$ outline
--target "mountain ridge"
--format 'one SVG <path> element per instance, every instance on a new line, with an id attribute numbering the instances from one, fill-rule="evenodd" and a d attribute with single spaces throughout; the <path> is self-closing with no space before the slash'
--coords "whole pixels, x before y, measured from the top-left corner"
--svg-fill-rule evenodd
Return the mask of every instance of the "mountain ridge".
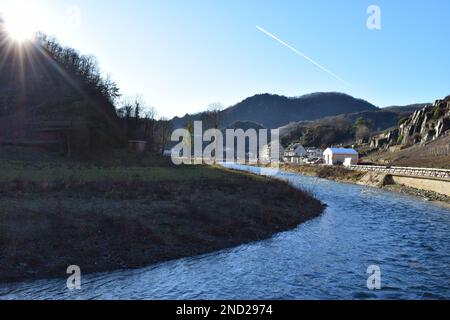
<path id="1" fill-rule="evenodd" d="M 221 112 L 221 125 L 225 127 L 234 122 L 239 121 L 249 121 L 258 123 L 267 128 L 272 129 L 286 125 L 292 122 L 296 122 L 308 120 L 316 120 L 328 116 L 365 111 L 375 111 L 380 109 L 369 102 L 362 99 L 358 99 L 344 93 L 334 92 L 316 92 L 296 97 L 289 97 L 281 95 L 267 93 L 254 95 L 245 99 Z M 203 113 L 190 115 L 188 114 L 183 117 L 176 117 L 172 119 L 173 126 L 178 128 L 183 127 L 188 123 L 193 121 L 200 120 Z"/>

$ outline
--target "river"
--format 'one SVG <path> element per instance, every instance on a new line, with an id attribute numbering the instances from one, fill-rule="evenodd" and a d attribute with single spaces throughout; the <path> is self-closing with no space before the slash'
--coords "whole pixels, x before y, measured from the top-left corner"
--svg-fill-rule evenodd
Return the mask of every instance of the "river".
<path id="1" fill-rule="evenodd" d="M 320 217 L 303 224 L 294 230 L 276 235 L 271 239 L 211 254 L 168 262 L 141 269 L 82 276 L 82 290 L 68 291 L 65 279 L 34 281 L 15 284 L 0 285 L 0 299 L 441 299 L 450 298 L 450 207 L 428 202 L 414 197 L 356 185 L 339 183 L 280 171 L 276 176 L 308 191 L 328 205 L 326 212 Z M 377 265 L 381 271 L 381 290 L 368 290 L 367 285 L 367 267 Z M 259 173 L 260 169 L 251 167 L 233 166 L 238 169 Z"/>

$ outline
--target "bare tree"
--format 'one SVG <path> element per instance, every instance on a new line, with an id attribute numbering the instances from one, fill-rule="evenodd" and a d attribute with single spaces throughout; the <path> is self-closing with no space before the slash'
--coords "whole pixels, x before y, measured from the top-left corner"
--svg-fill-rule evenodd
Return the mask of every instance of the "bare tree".
<path id="1" fill-rule="evenodd" d="M 207 114 L 209 115 L 209 118 L 213 129 L 219 129 L 221 124 L 223 111 L 224 109 L 224 105 L 220 103 L 213 103 L 208 106 Z"/>
<path id="2" fill-rule="evenodd" d="M 145 136 L 142 137 L 143 134 L 141 128 L 141 115 L 144 111 L 145 107 L 145 102 L 141 95 L 137 95 L 133 97 L 123 97 L 120 102 L 120 106 L 117 111 L 118 116 L 124 119 L 127 130 L 127 139 L 145 139 Z"/>
<path id="3" fill-rule="evenodd" d="M 102 96 L 112 103 L 120 96 L 119 89 L 114 81 L 112 81 L 110 77 L 103 77 L 99 69 L 97 60 L 91 56 L 82 55 L 74 49 L 62 46 L 55 38 L 49 37 L 42 33 L 36 34 L 36 42 L 43 50 L 46 54 L 57 62 L 68 73 L 79 80 L 83 88 L 87 93 Z"/>
<path id="4" fill-rule="evenodd" d="M 117 112 L 120 117 L 128 120 L 129 119 L 132 117 L 133 109 L 133 102 L 131 98 L 129 97 L 123 97 L 119 103 L 119 107 L 117 110 Z"/>
<path id="5" fill-rule="evenodd" d="M 208 106 L 208 107 L 206 111 L 202 113 L 201 118 L 205 130 L 210 129 L 220 129 L 221 124 L 222 120 L 223 109 L 224 109 L 223 105 L 219 103 L 213 103 Z"/>
<path id="6" fill-rule="evenodd" d="M 139 122 L 142 110 L 145 108 L 145 103 L 142 96 L 140 95 L 136 95 L 133 102 L 133 108 L 135 123 L 137 126 L 139 123 Z"/>
<path id="7" fill-rule="evenodd" d="M 146 107 L 144 114 L 144 138 L 148 143 L 150 148 L 153 149 L 155 148 L 155 140 L 156 120 L 157 112 L 156 108 L 152 107 Z"/>
<path id="8" fill-rule="evenodd" d="M 159 152 L 164 153 L 164 151 L 170 136 L 173 129 L 173 125 L 172 125 L 171 121 L 165 118 L 161 118 L 156 124 L 156 132 L 155 136 L 156 146 Z"/>
<path id="9" fill-rule="evenodd" d="M 161 141 L 163 136 L 166 140 L 166 133 L 168 126 L 165 122 L 170 122 L 166 120 L 157 121 L 158 112 L 156 108 L 147 105 L 142 95 L 136 95 L 133 97 L 125 97 L 121 99 L 121 106 L 117 111 L 118 115 L 123 119 L 124 119 L 127 127 L 128 139 L 137 139 L 146 141 L 148 144 L 148 149 L 151 151 L 159 151 L 161 143 L 165 144 L 168 140 Z"/>
<path id="10" fill-rule="evenodd" d="M 372 127 L 372 123 L 368 120 L 363 118 L 364 117 L 361 117 L 356 120 L 355 126 L 356 128 L 356 139 L 358 143 L 367 141 L 370 137 L 372 132 L 371 127 Z"/>
<path id="11" fill-rule="evenodd" d="M 371 136 L 371 132 L 370 128 L 364 125 L 360 125 L 362 126 L 358 126 L 356 130 L 356 138 L 357 142 L 362 142 L 367 141 L 370 137 Z"/>

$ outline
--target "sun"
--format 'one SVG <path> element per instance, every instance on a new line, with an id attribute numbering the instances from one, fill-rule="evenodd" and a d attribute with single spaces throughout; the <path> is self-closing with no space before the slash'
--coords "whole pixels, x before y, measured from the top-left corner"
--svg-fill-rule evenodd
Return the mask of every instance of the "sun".
<path id="1" fill-rule="evenodd" d="M 33 26 L 26 23 L 15 22 L 13 23 L 7 23 L 5 27 L 10 37 L 19 42 L 22 42 L 27 41 L 32 39 L 34 35 L 37 30 Z"/>
<path id="2" fill-rule="evenodd" d="M 14 6 L 8 10 L 3 13 L 4 20 L 5 24 L 5 29 L 9 36 L 13 39 L 18 42 L 22 42 L 26 41 L 31 40 L 39 29 L 36 16 L 33 13 L 28 7 Z"/>

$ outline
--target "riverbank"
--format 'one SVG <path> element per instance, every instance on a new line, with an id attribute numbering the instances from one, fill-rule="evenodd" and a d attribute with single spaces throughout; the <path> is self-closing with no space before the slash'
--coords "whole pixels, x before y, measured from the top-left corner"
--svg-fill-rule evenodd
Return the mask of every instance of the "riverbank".
<path id="1" fill-rule="evenodd" d="M 276 233 L 289 230 L 308 220 L 318 216 L 324 211 L 324 205 L 306 193 L 298 190 L 283 182 L 220 168 L 202 166 L 174 167 L 157 160 L 152 167 L 150 161 L 134 161 L 129 165 L 118 163 L 97 164 L 66 162 L 31 161 L 4 159 L 0 161 L 0 270 L 0 282 L 8 282 L 51 277 L 66 277 L 66 268 L 71 265 L 79 265 L 83 274 L 143 267 L 165 261 L 207 253 L 269 238 Z"/>
<path id="2" fill-rule="evenodd" d="M 312 191 L 318 199 L 328 204 L 326 213 L 288 232 L 280 234 L 268 241 L 256 242 L 190 259 L 181 259 L 136 270 L 126 270 L 82 277 L 82 290 L 67 291 L 64 279 L 48 280 L 0 285 L 0 299 L 11 300 L 35 299 L 84 300 L 114 299 L 165 300 L 183 299 L 188 300 L 272 300 L 298 300 L 343 299 L 350 300 L 381 299 L 394 300 L 449 299 L 450 293 L 448 282 L 450 275 L 450 209 L 414 198 L 375 189 L 363 189 L 353 184 L 335 183 L 298 174 L 287 177 L 292 184 Z M 366 285 L 366 268 L 374 263 L 381 266 L 385 281 L 381 290 L 369 290 Z M 264 175 L 259 168 L 234 165 L 228 167 Z M 277 177 L 285 179 L 285 175 L 281 173 Z"/>
<path id="3" fill-rule="evenodd" d="M 282 164 L 280 169 L 287 171 L 336 181 L 346 183 L 351 183 L 369 186 L 410 195 L 418 197 L 429 201 L 433 201 L 450 204 L 450 197 L 432 191 L 419 189 L 398 184 L 395 184 L 387 175 L 383 174 L 356 171 L 347 169 L 343 167 L 333 166 L 296 165 L 286 164 Z"/>

